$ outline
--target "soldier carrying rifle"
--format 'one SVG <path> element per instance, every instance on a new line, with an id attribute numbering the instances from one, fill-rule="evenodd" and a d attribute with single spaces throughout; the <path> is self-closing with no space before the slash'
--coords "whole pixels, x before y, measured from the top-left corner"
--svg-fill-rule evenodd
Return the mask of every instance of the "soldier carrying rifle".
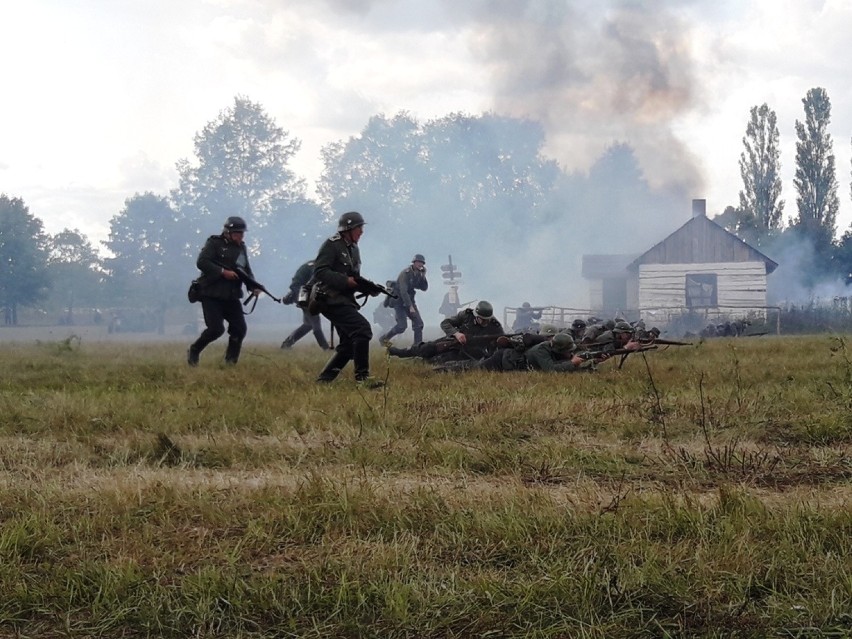
<path id="1" fill-rule="evenodd" d="M 193 367 L 198 365 L 200 354 L 207 345 L 225 333 L 224 324 L 227 320 L 229 337 L 224 359 L 226 364 L 235 365 L 239 358 L 242 343 L 247 333 L 247 324 L 239 301 L 243 295 L 242 286 L 244 278 L 255 297 L 262 292 L 262 287 L 254 280 L 243 239 L 247 228 L 242 217 L 233 216 L 227 218 L 222 233 L 208 238 L 197 259 L 197 266 L 202 273 L 199 283 L 199 292 L 206 328 L 187 351 L 187 363 Z"/>
<path id="2" fill-rule="evenodd" d="M 361 261 L 358 243 L 364 231 L 365 220 L 360 213 L 353 211 L 341 214 L 336 233 L 327 239 L 320 248 L 314 264 L 313 285 L 314 308 L 330 321 L 337 331 L 340 338 L 334 354 L 317 377 L 317 382 L 328 383 L 334 381 L 348 361 L 353 360 L 356 382 L 367 388 L 378 388 L 385 384 L 380 380 L 370 377 L 369 350 L 372 333 L 370 322 L 359 312 L 360 307 L 355 298 L 356 293 L 374 296 L 385 290 L 381 287 L 360 276 Z"/>

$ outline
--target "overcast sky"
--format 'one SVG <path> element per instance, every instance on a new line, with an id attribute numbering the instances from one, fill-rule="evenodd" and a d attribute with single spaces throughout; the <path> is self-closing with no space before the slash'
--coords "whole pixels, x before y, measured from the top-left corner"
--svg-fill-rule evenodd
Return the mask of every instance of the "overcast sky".
<path id="1" fill-rule="evenodd" d="M 50 233 L 77 227 L 96 244 L 107 237 L 108 223 L 133 193 L 149 191 L 164 195 L 177 184 L 176 161 L 192 157 L 192 137 L 240 94 L 260 103 L 282 128 L 303 142 L 292 168 L 312 184 L 320 171 L 320 151 L 324 144 L 358 134 L 371 115 L 405 110 L 422 120 L 459 111 L 474 114 L 489 111 L 541 120 L 548 136 L 547 154 L 569 169 L 583 170 L 614 141 L 633 144 L 649 182 L 706 198 L 711 216 L 736 201 L 741 185 L 738 162 L 750 107 L 766 102 L 778 114 L 786 220 L 794 215 L 795 119 L 803 119 L 802 99 L 811 87 L 825 87 L 832 102 L 832 133 L 839 183 L 841 232 L 850 226 L 850 135 L 852 131 L 852 86 L 846 53 L 852 26 L 852 3 L 847 0 L 739 0 L 646 2 L 521 0 L 125 0 L 28 0 L 5 3 L 0 12 L 5 31 L 0 41 L 4 88 L 0 117 L 0 193 L 22 198 Z"/>

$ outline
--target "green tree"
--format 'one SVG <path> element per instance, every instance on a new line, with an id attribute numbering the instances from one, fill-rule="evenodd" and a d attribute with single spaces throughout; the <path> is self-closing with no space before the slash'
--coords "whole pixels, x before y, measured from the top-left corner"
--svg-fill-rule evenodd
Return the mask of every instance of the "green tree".
<path id="1" fill-rule="evenodd" d="M 541 155 L 544 139 L 542 127 L 531 121 L 486 114 L 475 116 L 456 113 L 422 124 L 403 111 L 392 118 L 374 116 L 358 136 L 328 146 L 322 151 L 325 168 L 317 189 L 327 209 L 338 213 L 353 209 L 362 211 L 373 225 L 369 228 L 368 242 L 398 244 L 401 237 L 417 238 L 418 249 L 426 253 L 446 254 L 450 235 L 461 242 L 520 242 L 545 216 L 546 205 L 559 171 L 557 164 Z"/>
<path id="2" fill-rule="evenodd" d="M 0 193 L 0 304 L 4 311 L 4 324 L 18 324 L 17 312 L 19 306 L 30 306 L 45 298 L 49 288 L 47 239 L 41 220 L 32 216 L 21 198 L 10 198 Z"/>
<path id="3" fill-rule="evenodd" d="M 243 217 L 249 225 L 250 235 L 246 238 L 258 250 L 262 233 L 258 232 L 273 225 L 286 223 L 287 204 L 292 202 L 298 211 L 305 198 L 305 183 L 287 167 L 302 143 L 276 125 L 259 104 L 238 96 L 231 107 L 221 112 L 216 120 L 209 122 L 194 138 L 196 164 L 185 159 L 178 161 L 179 185 L 171 196 L 184 224 L 184 234 L 192 234 L 191 245 L 200 245 L 202 239 L 219 228 L 226 218 L 234 215 Z"/>
<path id="4" fill-rule="evenodd" d="M 743 140 L 744 150 L 740 156 L 739 165 L 744 188 L 739 193 L 739 210 L 740 218 L 734 231 L 745 240 L 759 245 L 762 239 L 781 228 L 784 204 L 780 198 L 781 190 L 779 140 L 776 113 L 765 104 L 751 108 L 750 117 Z"/>
<path id="5" fill-rule="evenodd" d="M 48 239 L 48 269 L 54 292 L 53 299 L 58 302 L 65 311 L 67 321 L 72 321 L 74 308 L 84 306 L 93 308 L 102 305 L 104 274 L 100 258 L 90 242 L 76 229 L 72 230 L 66 229 Z"/>
<path id="6" fill-rule="evenodd" d="M 804 100 L 805 122 L 796 121 L 797 142 L 796 167 L 794 182 L 797 192 L 798 215 L 795 225 L 800 234 L 812 242 L 818 254 L 829 255 L 836 228 L 836 218 L 839 206 L 832 139 L 828 131 L 832 106 L 826 92 L 822 87 L 809 90 Z"/>
<path id="7" fill-rule="evenodd" d="M 104 261 L 109 274 L 113 294 L 118 304 L 142 305 L 154 308 L 160 308 L 177 303 L 185 293 L 185 287 L 194 272 L 194 256 L 190 258 L 195 248 L 189 246 L 175 213 L 167 198 L 148 192 L 127 199 L 123 210 L 111 219 L 109 239 L 103 243 L 113 255 Z"/>

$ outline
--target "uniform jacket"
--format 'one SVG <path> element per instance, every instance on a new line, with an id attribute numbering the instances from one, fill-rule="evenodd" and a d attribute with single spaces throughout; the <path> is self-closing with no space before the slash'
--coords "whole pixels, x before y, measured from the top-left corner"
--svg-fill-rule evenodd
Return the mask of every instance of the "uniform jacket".
<path id="1" fill-rule="evenodd" d="M 415 298 L 416 290 L 426 291 L 428 288 L 428 283 L 425 273 L 415 270 L 412 265 L 400 272 L 396 281 L 396 291 L 399 296 L 394 305 L 406 309 L 415 305 Z"/>
<path id="2" fill-rule="evenodd" d="M 491 317 L 487 323 L 481 326 L 476 323 L 473 309 L 464 309 L 455 316 L 444 319 L 440 325 L 441 328 L 448 337 L 459 331 L 467 336 L 492 335 L 498 335 L 503 334 L 502 326 L 496 318 Z"/>
<path id="3" fill-rule="evenodd" d="M 348 245 L 340 234 L 336 233 L 328 238 L 321 246 L 314 262 L 314 273 L 312 282 L 318 282 L 322 284 L 328 295 L 326 304 L 331 305 L 341 305 L 348 304 L 359 306 L 355 300 L 356 289 L 350 288 L 348 284 L 348 278 L 360 274 L 361 259 L 358 247 L 355 243 Z"/>
<path id="4" fill-rule="evenodd" d="M 227 269 L 232 270 L 239 267 L 245 270 L 250 276 L 254 277 L 248 259 L 247 250 L 244 243 L 237 244 L 229 239 L 224 235 L 213 235 L 208 238 L 197 259 L 197 267 L 202 273 L 200 280 L 200 296 L 226 300 L 231 299 L 240 299 L 243 295 L 242 284 L 240 280 L 229 280 L 222 277 L 222 270 Z"/>
<path id="5" fill-rule="evenodd" d="M 315 260 L 309 260 L 299 267 L 293 276 L 288 290 L 295 300 L 300 288 L 308 283 L 313 275 Z"/>
<path id="6" fill-rule="evenodd" d="M 551 341 L 547 341 L 538 344 L 527 350 L 525 354 L 527 365 L 530 369 L 551 372 L 570 372 L 576 370 L 576 366 L 568 359 L 564 358 L 570 354 L 557 352 L 553 350 Z"/>

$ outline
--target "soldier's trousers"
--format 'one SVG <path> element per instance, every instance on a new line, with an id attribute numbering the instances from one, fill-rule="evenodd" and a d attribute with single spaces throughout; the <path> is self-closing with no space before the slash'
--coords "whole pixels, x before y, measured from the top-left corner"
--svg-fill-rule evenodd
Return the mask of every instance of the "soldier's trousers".
<path id="1" fill-rule="evenodd" d="M 330 306 L 321 314 L 329 320 L 339 335 L 339 342 L 333 355 L 319 375 L 316 381 L 327 382 L 334 380 L 349 361 L 353 360 L 356 380 L 364 379 L 369 376 L 369 345 L 372 338 L 372 332 L 370 322 L 360 314 L 357 307 L 353 304 L 338 305 Z"/>
<path id="2" fill-rule="evenodd" d="M 418 310 L 413 316 L 409 316 L 407 307 L 395 307 L 395 311 L 396 325 L 384 334 L 381 338 L 382 341 L 388 340 L 397 335 L 404 333 L 407 328 L 409 318 L 410 318 L 413 332 L 413 344 L 416 345 L 422 342 L 424 323 Z"/>
<path id="3" fill-rule="evenodd" d="M 302 324 L 285 339 L 281 346 L 283 348 L 291 348 L 295 343 L 309 332 L 313 331 L 314 336 L 319 346 L 325 350 L 329 349 L 329 345 L 325 337 L 322 329 L 320 316 L 311 315 L 306 309 L 302 309 L 303 319 Z"/>
<path id="4" fill-rule="evenodd" d="M 242 343 L 247 333 L 247 326 L 240 299 L 229 299 L 225 300 L 211 297 L 202 297 L 201 302 L 206 328 L 190 348 L 197 356 L 210 343 L 222 336 L 225 331 L 224 322 L 228 322 L 228 330 L 229 340 L 225 356 L 225 360 L 230 363 L 236 363 L 239 358 Z"/>

